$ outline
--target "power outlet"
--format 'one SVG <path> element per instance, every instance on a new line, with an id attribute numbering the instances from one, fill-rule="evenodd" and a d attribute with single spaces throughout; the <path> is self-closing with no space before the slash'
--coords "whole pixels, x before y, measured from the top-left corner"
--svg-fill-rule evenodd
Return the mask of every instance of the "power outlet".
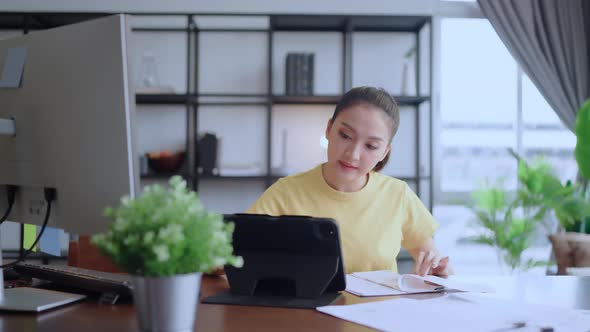
<path id="1" fill-rule="evenodd" d="M 42 188 L 21 187 L 17 193 L 18 210 L 19 214 L 19 219 L 21 222 L 33 224 L 39 224 L 43 222 L 45 216 L 47 205 L 44 198 Z"/>
<path id="2" fill-rule="evenodd" d="M 8 219 L 8 220 L 26 224 L 34 224 L 40 226 L 44 224 L 48 206 L 44 196 L 44 191 L 42 187 L 19 187 L 16 194 L 16 201 Z M 47 221 L 47 226 L 51 227 L 55 227 L 56 223 L 60 217 L 59 203 L 55 200 L 51 205 L 51 209 L 49 217 Z"/>
<path id="3" fill-rule="evenodd" d="M 46 207 L 46 202 L 43 200 L 34 199 L 30 199 L 25 202 L 26 206 L 25 205 L 26 212 L 30 215 L 35 216 L 39 216 L 44 215 Z"/>

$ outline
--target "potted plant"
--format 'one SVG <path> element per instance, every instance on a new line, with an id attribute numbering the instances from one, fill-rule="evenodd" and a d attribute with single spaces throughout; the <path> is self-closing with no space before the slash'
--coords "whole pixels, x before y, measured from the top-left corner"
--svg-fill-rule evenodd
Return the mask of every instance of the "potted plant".
<path id="1" fill-rule="evenodd" d="M 540 226 L 544 226 L 546 234 L 551 234 L 550 239 L 555 232 L 555 226 L 550 217 L 552 212 L 559 222 L 559 226 L 564 229 L 573 225 L 590 215 L 590 203 L 580 194 L 579 185 L 568 182 L 563 186 L 550 165 L 541 158 L 532 163 L 528 163 L 511 149 L 509 151 L 518 162 L 518 186 L 515 195 L 511 195 L 498 186 L 483 188 L 473 193 L 472 197 L 474 202 L 472 209 L 476 215 L 479 223 L 486 229 L 487 233 L 476 238 L 476 242 L 488 244 L 496 247 L 505 262 L 512 270 L 524 270 L 537 266 L 549 264 L 547 262 L 530 260 L 522 261 L 521 256 L 524 250 L 529 247 L 536 229 Z"/>
<path id="2" fill-rule="evenodd" d="M 542 262 L 521 262 L 519 257 L 529 244 L 534 224 L 544 225 L 553 247 L 553 251 L 558 268 L 557 274 L 565 274 L 570 267 L 590 267 L 590 192 L 587 179 L 590 178 L 590 99 L 581 106 L 576 119 L 576 142 L 575 155 L 580 174 L 578 183 L 567 181 L 564 186 L 548 164 L 542 161 L 530 164 L 510 149 L 509 151 L 518 160 L 518 187 L 515 198 L 508 202 L 507 195 L 501 188 L 485 188 L 473 194 L 475 204 L 471 208 L 477 215 L 479 223 L 487 229 L 488 233 L 476 238 L 476 242 L 493 245 L 503 252 L 504 259 L 512 269 L 539 265 Z M 551 222 L 553 215 L 558 222 L 557 230 Z M 519 218 L 513 218 L 518 211 Z"/>
<path id="3" fill-rule="evenodd" d="M 150 331 L 168 331 L 193 330 L 202 273 L 211 271 L 218 267 L 228 264 L 239 267 L 243 264 L 242 259 L 233 255 L 232 240 L 233 224 L 225 223 L 221 214 L 207 212 L 202 206 L 196 193 L 188 190 L 185 181 L 178 176 L 174 176 L 169 181 L 170 187 L 166 189 L 158 185 L 147 186 L 139 197 L 132 199 L 123 196 L 119 208 L 107 208 L 105 213 L 112 221 L 107 232 L 93 236 L 92 241 L 102 253 L 109 257 L 122 269 L 133 276 L 134 300 L 137 312 L 140 329 Z"/>
<path id="4" fill-rule="evenodd" d="M 588 184 L 589 179 L 590 181 L 590 98 L 581 107 L 576 117 L 576 125 L 575 129 L 576 139 L 576 146 L 574 152 L 579 171 L 579 179 L 581 183 L 581 193 L 587 201 L 590 200 L 590 194 Z M 585 220 L 579 220 L 569 229 L 573 231 L 578 231 L 582 233 L 590 234 L 590 216 L 586 216 Z"/>
<path id="5" fill-rule="evenodd" d="M 535 214 L 534 217 L 545 225 L 547 233 L 554 233 L 554 227 L 549 222 L 548 213 L 553 212 L 560 226 L 558 227 L 567 228 L 589 215 L 590 211 L 590 205 L 580 193 L 580 186 L 567 181 L 565 185 L 561 184 L 560 180 L 555 174 L 550 165 L 540 160 L 535 164 L 529 164 L 511 150 L 511 152 L 518 161 L 518 179 L 519 183 L 518 196 L 518 201 L 521 206 L 526 209 L 533 209 Z"/>
<path id="6" fill-rule="evenodd" d="M 472 193 L 473 206 L 469 206 L 477 217 L 477 222 L 486 230 L 472 241 L 493 246 L 496 250 L 500 265 L 506 268 L 510 273 L 527 270 L 534 267 L 546 265 L 548 262 L 531 259 L 523 259 L 522 254 L 530 245 L 539 220 L 530 210 L 521 210 L 518 198 L 510 199 L 508 193 L 498 184 L 494 186 L 483 187 Z"/>
<path id="7" fill-rule="evenodd" d="M 574 153 L 579 170 L 578 183 L 574 185 L 576 193 L 582 201 L 586 203 L 586 206 L 578 209 L 583 211 L 577 216 L 569 220 L 563 220 L 557 215 L 561 225 L 561 230 L 550 235 L 549 237 L 553 246 L 553 250 L 558 266 L 558 274 L 567 274 L 569 268 L 586 267 L 590 267 L 590 208 L 586 208 L 590 203 L 590 189 L 587 182 L 590 178 L 590 99 L 587 99 L 578 111 L 576 118 L 576 125 L 575 129 L 576 139 L 576 145 Z"/>

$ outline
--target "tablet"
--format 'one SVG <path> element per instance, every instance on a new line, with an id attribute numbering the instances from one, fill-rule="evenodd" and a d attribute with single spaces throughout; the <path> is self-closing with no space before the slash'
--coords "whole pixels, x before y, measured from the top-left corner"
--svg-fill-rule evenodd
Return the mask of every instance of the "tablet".
<path id="1" fill-rule="evenodd" d="M 244 265 L 241 269 L 226 265 L 225 270 L 230 287 L 230 294 L 225 294 L 233 298 L 232 302 L 206 302 L 210 303 L 222 303 L 309 308 L 329 304 L 339 296 L 339 291 L 346 289 L 344 269 L 337 223 L 333 219 L 291 215 L 277 216 L 254 214 L 231 214 L 223 216 L 225 220 L 234 224 L 233 242 L 234 254 L 243 257 Z"/>

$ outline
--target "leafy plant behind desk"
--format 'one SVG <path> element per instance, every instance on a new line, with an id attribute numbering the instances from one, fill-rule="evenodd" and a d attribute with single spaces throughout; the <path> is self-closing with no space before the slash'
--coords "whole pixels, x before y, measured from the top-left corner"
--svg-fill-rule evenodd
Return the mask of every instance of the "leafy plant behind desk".
<path id="1" fill-rule="evenodd" d="M 513 270 L 526 270 L 533 267 L 547 265 L 547 262 L 529 259 L 523 262 L 522 254 L 531 244 L 537 225 L 543 225 L 547 234 L 554 233 L 554 226 L 551 222 L 550 214 L 553 210 L 555 216 L 563 228 L 579 227 L 579 221 L 590 216 L 590 203 L 581 193 L 580 184 L 573 184 L 569 181 L 563 186 L 549 164 L 542 159 L 538 159 L 532 163 L 528 163 L 512 150 L 509 151 L 518 161 L 518 181 L 519 185 L 514 198 L 508 198 L 509 194 L 499 185 L 484 187 L 472 194 L 474 204 L 471 208 L 476 215 L 478 221 L 486 230 L 486 234 L 481 235 L 473 241 L 494 246 L 505 263 Z"/>
<path id="2" fill-rule="evenodd" d="M 590 214 L 590 204 L 581 193 L 582 190 L 579 184 L 572 183 L 568 181 L 563 185 L 552 169 L 550 165 L 541 160 L 531 164 L 526 163 L 519 155 L 510 149 L 510 153 L 518 160 L 518 181 L 520 185 L 517 194 L 517 203 L 530 213 L 533 213 L 533 218 L 543 223 L 548 234 L 553 233 L 553 228 L 547 214 L 553 211 L 560 225 L 565 229 L 571 228 L 578 222 Z"/>
<path id="3" fill-rule="evenodd" d="M 580 195 L 588 202 L 590 202 L 590 195 L 588 186 L 588 182 L 590 179 L 590 99 L 587 99 L 578 111 L 576 118 L 575 135 L 576 133 L 576 146 L 574 152 L 580 174 L 581 189 L 579 191 Z M 580 219 L 571 224 L 564 227 L 566 231 L 572 231 L 590 234 L 590 214 L 587 214 L 585 218 Z"/>
<path id="4" fill-rule="evenodd" d="M 537 225 L 539 221 L 534 214 L 532 215 L 517 210 L 519 206 L 519 202 L 518 198 L 512 200 L 508 198 L 506 193 L 500 184 L 479 189 L 472 194 L 474 204 L 471 208 L 477 216 L 477 222 L 486 229 L 486 233 L 479 236 L 473 240 L 478 243 L 486 244 L 495 247 L 499 257 L 512 271 L 519 270 L 526 270 L 536 266 L 542 266 L 548 263 L 531 259 L 523 261 L 522 254 L 530 245 Z"/>
<path id="5" fill-rule="evenodd" d="M 508 194 L 500 184 L 481 188 L 472 194 L 473 204 L 471 208 L 477 216 L 477 222 L 486 229 L 485 234 L 479 236 L 473 241 L 494 246 L 505 263 L 513 270 L 519 269 L 524 270 L 545 264 L 547 262 L 530 260 L 523 261 L 522 254 L 530 245 L 537 225 L 543 225 L 548 235 L 554 233 L 554 226 L 551 222 L 552 212 L 563 230 L 570 232 L 590 233 L 590 192 L 588 184 L 590 177 L 590 98 L 579 109 L 576 120 L 576 139 L 575 155 L 582 180 L 573 184 L 570 180 L 563 185 L 549 164 L 541 159 L 528 163 L 510 148 L 509 151 L 518 162 L 518 188 L 514 198 L 508 198 Z"/>

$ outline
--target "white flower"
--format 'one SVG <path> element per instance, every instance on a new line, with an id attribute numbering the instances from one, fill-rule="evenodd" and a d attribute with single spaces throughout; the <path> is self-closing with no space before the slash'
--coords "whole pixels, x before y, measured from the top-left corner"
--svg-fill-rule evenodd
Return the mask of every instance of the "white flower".
<path id="1" fill-rule="evenodd" d="M 133 235 L 130 235 L 123 240 L 124 244 L 128 246 L 133 246 L 137 240 L 137 237 Z"/>
<path id="2" fill-rule="evenodd" d="M 224 232 L 220 231 L 215 231 L 212 236 L 213 240 L 217 242 L 224 241 L 226 237 L 226 234 Z"/>
<path id="3" fill-rule="evenodd" d="M 160 210 L 156 210 L 156 211 L 152 216 L 151 218 L 148 218 L 148 221 L 152 221 L 161 219 L 162 217 L 162 211 Z"/>
<path id="4" fill-rule="evenodd" d="M 176 242 L 181 241 L 184 239 L 183 228 L 181 225 L 175 224 L 170 224 L 161 230 L 159 234 L 159 238 L 166 241 Z"/>
<path id="5" fill-rule="evenodd" d="M 197 214 L 201 211 L 200 207 L 196 205 L 190 205 L 188 209 L 188 213 L 192 215 Z"/>
<path id="6" fill-rule="evenodd" d="M 234 265 L 235 267 L 239 267 L 238 268 L 243 266 L 244 265 L 244 261 L 242 256 L 238 256 L 235 258 Z"/>
<path id="7" fill-rule="evenodd" d="M 221 266 L 225 264 L 226 263 L 226 259 L 221 257 L 214 257 L 213 260 L 213 265 L 216 266 Z"/>
<path id="8" fill-rule="evenodd" d="M 148 244 L 152 242 L 155 236 L 153 231 L 148 231 L 144 236 L 144 240 L 143 238 L 144 243 Z"/>
<path id="9" fill-rule="evenodd" d="M 157 260 L 161 262 L 167 261 L 170 257 L 169 251 L 167 246 L 163 245 L 156 245 L 155 247 L 154 245 L 153 251 L 156 255 L 157 256 Z"/>
<path id="10" fill-rule="evenodd" d="M 119 217 L 117 217 L 114 224 L 114 227 L 116 231 L 121 232 L 125 230 L 128 226 L 128 224 L 127 220 Z"/>
<path id="11" fill-rule="evenodd" d="M 121 198 L 121 204 L 125 206 L 128 206 L 131 202 L 132 201 L 130 197 L 131 196 L 126 195 Z"/>

